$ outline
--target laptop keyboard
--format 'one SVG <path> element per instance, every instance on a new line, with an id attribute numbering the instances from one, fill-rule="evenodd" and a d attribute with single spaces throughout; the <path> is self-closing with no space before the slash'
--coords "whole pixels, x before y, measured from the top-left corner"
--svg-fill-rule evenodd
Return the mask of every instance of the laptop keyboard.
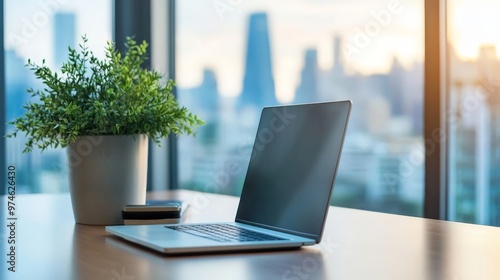
<path id="1" fill-rule="evenodd" d="M 166 228 L 187 233 L 220 242 L 241 242 L 264 241 L 287 240 L 282 238 L 269 235 L 261 233 L 238 227 L 233 225 L 225 224 L 204 224 L 202 225 L 187 225 L 165 226 Z"/>

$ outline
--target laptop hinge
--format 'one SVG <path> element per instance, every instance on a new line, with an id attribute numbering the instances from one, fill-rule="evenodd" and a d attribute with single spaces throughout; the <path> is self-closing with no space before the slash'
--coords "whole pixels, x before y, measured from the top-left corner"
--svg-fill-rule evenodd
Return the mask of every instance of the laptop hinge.
<path id="1" fill-rule="evenodd" d="M 316 240 L 317 241 L 319 237 L 315 235 L 296 231 L 280 228 L 267 225 L 249 221 L 244 220 L 240 219 L 235 219 L 235 222 L 244 224 L 263 228 L 280 232 L 299 236 Z"/>

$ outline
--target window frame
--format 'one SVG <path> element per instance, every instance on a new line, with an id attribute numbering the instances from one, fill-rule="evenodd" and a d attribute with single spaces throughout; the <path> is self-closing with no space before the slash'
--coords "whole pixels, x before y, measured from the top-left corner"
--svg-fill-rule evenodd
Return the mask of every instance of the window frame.
<path id="1" fill-rule="evenodd" d="M 168 72 L 171 78 L 175 80 L 176 76 L 176 30 L 176 0 L 172 0 L 167 2 L 167 25 L 168 63 Z M 171 189 L 179 189 L 178 168 L 178 160 L 177 137 L 175 134 L 171 133 L 167 139 L 168 143 L 168 151 L 169 155 L 168 160 L 168 184 Z M 174 87 L 173 92 L 174 96 L 177 97 L 177 91 Z"/>
<path id="2" fill-rule="evenodd" d="M 144 41 L 151 42 L 151 23 L 149 19 L 151 18 L 151 0 L 144 0 L 140 1 L 134 0 L 125 0 L 117 1 L 113 1 L 112 16 L 112 37 L 118 50 L 123 53 L 126 51 L 125 42 L 126 44 L 126 37 L 133 37 L 138 41 Z M 152 168 L 148 168 L 147 175 L 147 189 L 148 191 L 152 190 Z M 152 166 L 152 153 L 150 148 L 148 151 L 148 166 Z M 151 70 L 151 60 L 146 60 L 142 66 Z M 148 146 L 150 147 L 155 143 L 149 140 Z"/>
<path id="3" fill-rule="evenodd" d="M 3 181 L 6 174 L 7 167 L 6 158 L 6 140 L 4 136 L 6 133 L 6 99 L 5 76 L 5 60 L 4 31 L 4 1 L 0 0 L 0 45 L 1 43 L 0 51 L 1 49 L 0 58 L 0 113 L 0 133 L 0 174 Z M 4 185 L 0 190 L 0 196 L 7 193 L 6 183 L 7 185 L 7 181 L 5 178 Z"/>
<path id="4" fill-rule="evenodd" d="M 157 46 L 166 46 L 167 50 L 166 73 L 168 73 L 168 77 L 175 80 L 175 1 L 151 0 L 114 0 L 113 5 L 113 39 L 120 51 L 124 51 L 124 45 L 126 36 L 135 36 L 136 40 L 140 41 L 145 40 L 149 43 L 149 49 L 150 59 L 146 61 L 144 66 L 152 69 L 155 52 L 154 48 Z M 147 190 L 178 189 L 178 173 L 177 164 L 178 160 L 177 145 L 177 137 L 172 132 L 166 140 L 161 142 L 164 147 L 159 148 L 153 141 L 149 141 L 147 186 Z M 160 9 L 160 14 L 163 10 L 167 16 L 165 22 L 159 19 L 160 24 L 166 23 L 165 29 L 167 33 L 165 36 L 155 33 L 153 25 L 159 12 L 154 9 Z M 166 41 L 164 45 L 157 41 Z M 174 87 L 173 93 L 176 97 L 176 91 Z M 166 161 L 162 158 L 167 157 Z"/>
<path id="5" fill-rule="evenodd" d="M 446 74 L 448 74 L 446 67 L 446 0 L 425 0 L 424 5 L 424 112 L 424 148 L 425 152 L 424 183 L 424 206 L 423 217 L 428 218 L 444 220 L 448 219 L 447 210 L 447 193 L 448 195 L 447 165 L 448 133 L 446 120 L 447 104 Z"/>

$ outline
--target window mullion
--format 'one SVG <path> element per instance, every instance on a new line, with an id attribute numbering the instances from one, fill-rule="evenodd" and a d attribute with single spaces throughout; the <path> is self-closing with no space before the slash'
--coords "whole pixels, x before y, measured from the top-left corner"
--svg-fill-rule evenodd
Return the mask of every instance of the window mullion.
<path id="1" fill-rule="evenodd" d="M 4 1 L 0 0 L 0 17 L 1 15 L 0 24 L 0 44 L 1 48 L 0 59 L 0 174 L 0 178 L 5 178 L 7 166 L 6 163 L 6 140 L 4 136 L 6 133 L 6 98 L 5 75 L 5 66 L 4 33 Z M 0 195 L 5 194 L 6 192 L 6 187 L 0 186 Z M 7 181 L 5 179 L 5 184 Z"/>
<path id="2" fill-rule="evenodd" d="M 446 153 L 447 145 L 446 112 L 446 81 L 445 77 L 446 71 L 445 55 L 446 41 L 446 20 L 445 16 L 446 10 L 446 0 L 425 0 L 425 27 L 424 31 L 425 41 L 424 80 L 424 142 L 426 154 L 425 169 L 424 217 L 436 219 L 447 219 L 446 211 L 447 207 L 446 203 L 447 183 L 447 157 Z"/>

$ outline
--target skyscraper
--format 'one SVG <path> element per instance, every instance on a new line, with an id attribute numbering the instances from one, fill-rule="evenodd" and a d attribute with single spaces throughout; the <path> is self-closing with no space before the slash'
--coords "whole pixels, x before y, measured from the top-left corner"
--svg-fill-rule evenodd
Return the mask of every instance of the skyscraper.
<path id="1" fill-rule="evenodd" d="M 331 69 L 324 71 L 319 71 L 318 76 L 318 101 L 322 101 L 340 99 L 348 99 L 346 98 L 358 99 L 352 95 L 357 91 L 353 88 L 358 84 L 355 82 L 356 76 L 352 75 L 350 76 L 346 74 L 345 67 L 346 65 L 342 50 L 342 41 L 341 36 L 335 35 L 332 47 L 333 49 L 333 63 Z"/>
<path id="2" fill-rule="evenodd" d="M 249 23 L 247 47 L 245 69 L 243 85 L 243 90 L 239 102 L 240 107 L 248 106 L 259 107 L 276 104 L 277 102 L 275 95 L 275 91 L 271 60 L 270 44 L 267 14 L 263 13 L 250 14 Z"/>
<path id="3" fill-rule="evenodd" d="M 26 61 L 13 50 L 7 50 L 5 53 L 5 67 L 9 70 L 5 72 L 6 90 L 6 117 L 9 122 L 22 115 L 24 111 L 22 106 L 25 104 L 29 97 L 27 90 L 30 85 L 29 82 L 29 71 L 25 66 Z"/>
<path id="4" fill-rule="evenodd" d="M 203 107 L 208 113 L 215 114 L 219 111 L 218 104 L 219 106 L 218 87 L 216 77 L 214 71 L 211 69 L 204 69 L 203 76 L 203 80 L 201 84 L 198 89 L 198 97 L 200 107 Z"/>
<path id="5" fill-rule="evenodd" d="M 76 37 L 75 32 L 76 29 L 75 24 L 75 13 L 55 13 L 54 16 L 54 49 L 55 67 L 61 67 L 63 62 L 65 61 L 68 55 L 68 47 L 75 48 Z"/>
<path id="6" fill-rule="evenodd" d="M 317 51 L 314 49 L 308 49 L 305 53 L 304 65 L 301 74 L 301 79 L 300 84 L 296 91 L 295 98 L 295 102 L 300 103 L 311 102 L 315 102 L 319 100 L 317 85 L 318 74 L 317 76 L 318 69 L 317 64 L 318 66 Z"/>
<path id="7" fill-rule="evenodd" d="M 409 113 L 404 111 L 403 88 L 403 77 L 405 70 L 399 61 L 396 57 L 394 57 L 392 63 L 390 72 L 388 76 L 389 86 L 387 93 L 387 97 L 391 104 L 391 111 L 393 116 L 401 116 Z"/>
<path id="8" fill-rule="evenodd" d="M 332 70 L 336 76 L 343 76 L 345 75 L 344 62 L 343 57 L 341 54 L 342 39 L 338 35 L 334 37 L 334 60 Z"/>
<path id="9" fill-rule="evenodd" d="M 495 48 L 491 46 L 482 46 L 478 58 L 474 63 L 455 61 L 454 70 L 456 72 L 451 94 L 451 110 L 455 115 L 459 126 L 450 130 L 450 167 L 450 184 L 452 193 L 450 195 L 450 207 L 451 219 L 459 221 L 500 226 L 500 176 L 500 98 L 498 94 L 500 87 L 494 80 L 495 74 L 500 67 L 500 61 L 497 57 Z M 475 73 L 466 72 L 474 66 Z M 486 96 L 485 100 L 478 96 Z M 462 77 L 473 77 L 468 79 Z M 471 106 L 471 102 L 475 103 Z"/>
<path id="10" fill-rule="evenodd" d="M 482 155 L 485 162 L 481 167 L 488 170 L 484 174 L 483 184 L 480 193 L 483 199 L 477 199 L 479 205 L 484 207 L 484 220 L 479 221 L 496 226 L 500 226 L 500 128 L 500 95 L 497 93 L 500 92 L 500 86 L 498 78 L 498 74 L 500 69 L 500 60 L 496 54 L 496 47 L 493 45 L 485 45 L 480 48 L 477 64 L 480 77 L 480 81 L 484 94 L 489 96 L 485 103 L 488 109 L 480 108 L 478 114 L 490 112 L 477 127 L 486 140 L 481 143 L 486 146 Z"/>

